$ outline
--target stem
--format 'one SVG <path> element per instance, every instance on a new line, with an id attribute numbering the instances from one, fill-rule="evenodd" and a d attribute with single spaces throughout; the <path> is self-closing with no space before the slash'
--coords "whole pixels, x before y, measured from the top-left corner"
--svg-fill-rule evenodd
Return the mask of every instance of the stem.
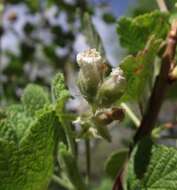
<path id="1" fill-rule="evenodd" d="M 166 140 L 177 140 L 177 136 L 162 136 L 161 139 Z"/>
<path id="2" fill-rule="evenodd" d="M 67 189 L 73 190 L 72 189 L 74 188 L 64 180 L 59 177 L 55 175 L 53 175 L 52 178 L 53 181 L 59 185 Z"/>
<path id="3" fill-rule="evenodd" d="M 126 103 L 121 103 L 121 107 L 125 110 L 130 119 L 132 120 L 136 127 L 138 127 L 140 124 L 140 120 L 138 118 L 131 109 Z"/>
<path id="4" fill-rule="evenodd" d="M 60 120 L 62 124 L 63 125 L 67 140 L 69 147 L 73 155 L 75 155 L 75 147 L 73 135 L 72 133 L 73 133 L 70 125 L 68 125 L 68 122 L 67 124 L 63 118 L 60 119 Z"/>
<path id="5" fill-rule="evenodd" d="M 169 85 L 168 78 L 170 69 L 173 62 L 176 50 L 177 40 L 177 21 L 175 21 L 172 25 L 169 33 L 167 39 L 167 44 L 166 49 L 162 57 L 162 64 L 160 72 L 156 79 L 153 90 L 148 103 L 147 109 L 144 115 L 141 123 L 140 126 L 137 131 L 134 138 L 134 145 L 140 140 L 144 137 L 151 134 L 152 131 L 155 126 L 156 121 L 162 104 L 164 99 L 165 93 Z M 123 184 L 121 179 L 122 177 L 122 173 L 119 173 L 119 174 L 115 181 L 113 188 L 113 190 L 123 190 Z M 132 148 L 131 150 L 130 148 L 130 154 L 131 152 Z"/>
<path id="6" fill-rule="evenodd" d="M 111 190 L 123 190 L 122 178 L 123 170 L 123 168 L 118 174 L 116 178 L 115 182 L 113 186 L 113 189 Z"/>
<path id="7" fill-rule="evenodd" d="M 146 136 L 149 135 L 155 126 L 156 121 L 162 104 L 167 90 L 169 85 L 168 80 L 169 72 L 171 67 L 171 63 L 173 62 L 175 54 L 177 41 L 177 21 L 173 23 L 170 31 L 167 38 L 167 44 L 166 49 L 162 57 L 162 64 L 160 72 L 156 79 L 153 90 L 148 103 L 147 109 L 144 115 L 141 123 L 139 128 L 136 133 L 134 139 L 135 144 L 141 139 Z"/>
<path id="8" fill-rule="evenodd" d="M 85 140 L 86 155 L 86 167 L 87 179 L 87 183 L 89 183 L 90 176 L 91 172 L 91 159 L 90 144 L 90 140 L 88 139 Z"/>
<path id="9" fill-rule="evenodd" d="M 159 8 L 161 11 L 162 12 L 168 12 L 168 10 L 167 6 L 165 2 L 165 0 L 156 0 L 157 4 L 158 4 Z"/>

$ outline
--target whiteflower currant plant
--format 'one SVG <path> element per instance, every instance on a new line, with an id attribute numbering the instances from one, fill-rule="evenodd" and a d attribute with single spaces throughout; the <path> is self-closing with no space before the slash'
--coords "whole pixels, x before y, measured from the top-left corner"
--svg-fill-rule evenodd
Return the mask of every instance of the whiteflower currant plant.
<path id="1" fill-rule="evenodd" d="M 64 77 L 62 73 L 56 74 L 51 83 L 51 93 L 41 86 L 34 84 L 30 84 L 25 88 L 19 104 L 9 106 L 0 110 L 0 190 L 47 190 L 50 182 L 53 181 L 67 190 L 106 190 L 110 189 L 117 190 L 177 190 L 177 152 L 176 148 L 163 145 L 158 143 L 159 138 L 161 141 L 161 131 L 167 130 L 167 125 L 159 121 L 158 117 L 162 104 L 170 96 L 165 96 L 170 90 L 177 78 L 176 54 L 177 36 L 177 26 L 176 13 L 169 10 L 168 12 L 155 11 L 132 18 L 122 17 L 117 23 L 117 31 L 121 45 L 128 50 L 129 55 L 123 59 L 117 67 L 111 68 L 107 63 L 100 39 L 89 19 L 88 14 L 86 20 L 90 29 L 85 28 L 87 32 L 92 40 L 89 44 L 91 48 L 78 54 L 76 58 L 79 68 L 78 78 L 77 83 L 82 95 L 88 103 L 88 108 L 86 112 L 82 113 L 72 113 L 66 110 L 65 104 L 71 98 L 70 93 L 66 87 Z M 135 132 L 124 149 L 119 149 L 111 154 L 105 162 L 105 173 L 107 178 L 100 187 L 95 187 L 92 182 L 92 173 L 91 168 L 92 162 L 92 150 L 90 144 L 96 139 L 105 140 L 110 144 L 112 139 L 110 131 L 109 125 L 116 121 L 122 122 L 122 128 L 125 125 L 124 121 L 128 120 Z M 86 164 L 81 168 L 78 158 L 78 141 L 85 141 L 85 152 Z M 134 104 L 139 109 L 134 114 Z"/>

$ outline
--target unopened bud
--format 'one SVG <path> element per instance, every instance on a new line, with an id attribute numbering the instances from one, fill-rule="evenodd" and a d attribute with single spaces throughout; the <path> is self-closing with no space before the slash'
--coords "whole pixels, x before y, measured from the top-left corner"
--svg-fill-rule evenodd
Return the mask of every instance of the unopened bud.
<path id="1" fill-rule="evenodd" d="M 102 58 L 99 52 L 96 51 L 96 49 L 89 49 L 85 51 L 78 54 L 77 57 L 77 61 L 80 67 L 82 67 L 86 64 L 96 64 L 94 65 L 100 64 L 101 61 L 102 63 Z"/>
<path id="2" fill-rule="evenodd" d="M 123 71 L 119 68 L 115 68 L 117 69 L 113 69 L 108 78 L 103 82 L 98 91 L 97 97 L 97 101 L 98 105 L 103 106 L 109 106 L 119 99 L 123 94 L 126 86 L 126 80 L 123 75 Z"/>
<path id="3" fill-rule="evenodd" d="M 80 68 L 78 79 L 78 85 L 82 94 L 83 94 L 86 99 L 90 102 L 92 102 L 97 92 L 98 86 L 103 79 L 104 74 L 106 70 L 106 66 L 99 52 L 96 51 L 96 49 L 91 49 L 87 50 L 78 54 L 77 57 L 77 61 Z"/>
<path id="4" fill-rule="evenodd" d="M 94 120 L 97 125 L 107 125 L 113 122 L 114 121 L 122 121 L 124 118 L 124 110 L 122 108 L 114 107 L 112 108 L 106 109 L 102 109 L 96 112 L 95 117 L 94 115 Z"/>

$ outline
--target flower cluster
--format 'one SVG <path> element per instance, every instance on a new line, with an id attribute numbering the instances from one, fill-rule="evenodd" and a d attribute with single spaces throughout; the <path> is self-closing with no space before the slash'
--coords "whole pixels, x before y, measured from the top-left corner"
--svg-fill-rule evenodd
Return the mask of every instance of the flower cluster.
<path id="1" fill-rule="evenodd" d="M 119 67 L 112 69 L 112 73 L 111 71 L 108 76 L 106 76 L 108 68 L 99 52 L 96 51 L 96 49 L 90 49 L 85 51 L 78 54 L 77 57 L 77 61 L 80 68 L 78 79 L 78 85 L 82 94 L 89 103 L 93 103 L 99 106 L 100 107 L 108 107 L 114 103 L 123 95 L 126 85 L 126 80 L 123 74 L 123 72 Z"/>

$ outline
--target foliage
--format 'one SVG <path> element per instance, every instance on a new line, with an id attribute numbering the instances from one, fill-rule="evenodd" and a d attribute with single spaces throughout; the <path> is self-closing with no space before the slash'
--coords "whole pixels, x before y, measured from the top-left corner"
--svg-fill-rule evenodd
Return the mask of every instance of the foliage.
<path id="1" fill-rule="evenodd" d="M 131 159 L 129 164 L 127 180 L 127 189 L 133 190 L 136 189 L 161 189 L 167 190 L 168 189 L 173 189 L 175 190 L 177 185 L 175 180 L 177 175 L 176 170 L 177 156 L 177 152 L 175 148 L 171 148 L 161 145 L 154 144 L 150 139 L 146 139 L 141 142 L 137 146 L 132 154 Z"/>
<path id="2" fill-rule="evenodd" d="M 70 113 L 65 104 L 73 98 L 66 86 L 64 74 L 60 73 L 56 74 L 51 82 L 51 93 L 41 86 L 36 84 L 28 84 L 24 90 L 19 104 L 14 104 L 0 110 L 0 189 L 7 190 L 17 189 L 22 190 L 36 190 L 47 189 L 51 181 L 68 190 L 86 190 L 94 188 L 92 180 L 91 162 L 92 158 L 91 142 L 98 142 L 103 139 L 110 143 L 112 139 L 111 125 L 121 123 L 124 119 L 129 121 L 127 128 L 130 128 L 130 119 L 134 125 L 134 137 L 127 140 L 126 148 L 117 150 L 108 157 L 105 163 L 105 170 L 108 178 L 102 181 L 97 189 L 110 189 L 112 185 L 111 179 L 115 179 L 113 190 L 150 190 L 155 189 L 160 190 L 175 190 L 177 186 L 176 180 L 177 174 L 177 149 L 159 144 L 158 140 L 162 140 L 161 132 L 170 126 L 160 122 L 158 117 L 166 92 L 172 83 L 177 80 L 176 71 L 177 66 L 175 62 L 177 41 L 177 22 L 173 12 L 165 13 L 155 11 L 132 18 L 122 18 L 118 21 L 117 30 L 121 44 L 131 54 L 123 59 L 119 66 L 112 68 L 107 64 L 105 53 L 101 40 L 92 23 L 89 15 L 84 13 L 88 6 L 82 4 L 83 8 L 81 12 L 83 24 L 87 24 L 85 33 L 91 48 L 78 54 L 76 60 L 79 66 L 78 85 L 82 97 L 87 103 L 87 109 L 83 112 Z M 73 16 L 76 6 L 52 0 L 45 4 L 50 7 L 54 2 L 64 10 L 69 10 Z M 78 142 L 85 142 L 84 153 L 86 162 L 84 169 L 80 166 Z M 60 39 L 62 31 L 60 27 L 56 26 L 52 29 L 56 35 L 55 40 L 63 47 L 65 42 Z M 38 4 L 31 1 L 26 1 L 32 13 L 38 9 Z M 47 47 L 45 51 L 55 59 L 53 51 Z M 24 51 L 32 51 L 31 47 L 22 46 Z M 106 15 L 106 17 L 111 23 L 114 19 Z M 134 113 L 134 104 L 138 109 L 138 113 Z M 71 41 L 70 34 L 66 34 Z M 23 55 L 20 59 L 24 60 Z"/>
<path id="3" fill-rule="evenodd" d="M 154 62 L 158 52 L 161 42 L 161 41 L 152 36 L 149 40 L 144 50 L 140 52 L 135 56 L 131 55 L 127 56 L 120 64 L 121 69 L 123 70 L 127 80 L 127 90 L 125 90 L 123 97 L 122 96 L 123 101 L 132 100 L 136 100 L 140 98 L 140 97 L 148 86 L 149 85 L 150 86 L 152 81 L 151 81 L 153 77 L 153 62 Z"/>
<path id="4" fill-rule="evenodd" d="M 41 93 L 41 87 L 29 85 L 26 89 L 24 95 L 27 92 L 31 95 L 29 99 L 27 97 L 21 105 L 14 105 L 13 107 L 7 108 L 6 115 L 4 119 L 0 120 L 0 144 L 1 148 L 0 159 L 0 173 L 1 179 L 0 188 L 5 190 L 14 188 L 21 190 L 35 189 L 39 190 L 47 188 L 51 176 L 53 171 L 53 159 L 52 155 L 54 150 L 55 140 L 55 129 L 54 127 L 56 120 L 55 114 L 52 108 L 45 108 L 45 102 L 41 101 L 40 107 L 30 103 L 35 101 L 44 96 L 44 98 L 46 94 Z M 33 110 L 33 113 L 38 111 L 38 108 L 40 108 L 40 114 L 36 115 L 31 115 L 31 110 Z M 33 89 L 35 93 L 36 92 L 40 91 L 39 95 L 37 92 L 33 97 Z M 26 109 L 26 105 L 30 105 L 30 109 Z"/>
<path id="5" fill-rule="evenodd" d="M 116 177 L 117 173 L 117 172 L 121 170 L 123 165 L 128 157 L 128 151 L 127 149 L 123 149 L 112 153 L 112 155 L 110 155 L 110 158 L 109 156 L 105 163 L 105 170 L 108 175 L 112 178 L 114 179 Z"/>
<path id="6" fill-rule="evenodd" d="M 169 28 L 168 19 L 169 18 L 167 13 L 162 13 L 158 11 L 154 11 L 154 12 L 138 16 L 133 19 L 131 18 L 123 17 L 118 21 L 117 32 L 118 32 L 121 44 L 123 47 L 127 48 L 130 53 L 137 53 L 139 50 L 144 49 L 145 46 L 147 41 L 148 40 L 150 35 L 155 35 L 157 39 L 165 39 L 167 32 Z"/>

